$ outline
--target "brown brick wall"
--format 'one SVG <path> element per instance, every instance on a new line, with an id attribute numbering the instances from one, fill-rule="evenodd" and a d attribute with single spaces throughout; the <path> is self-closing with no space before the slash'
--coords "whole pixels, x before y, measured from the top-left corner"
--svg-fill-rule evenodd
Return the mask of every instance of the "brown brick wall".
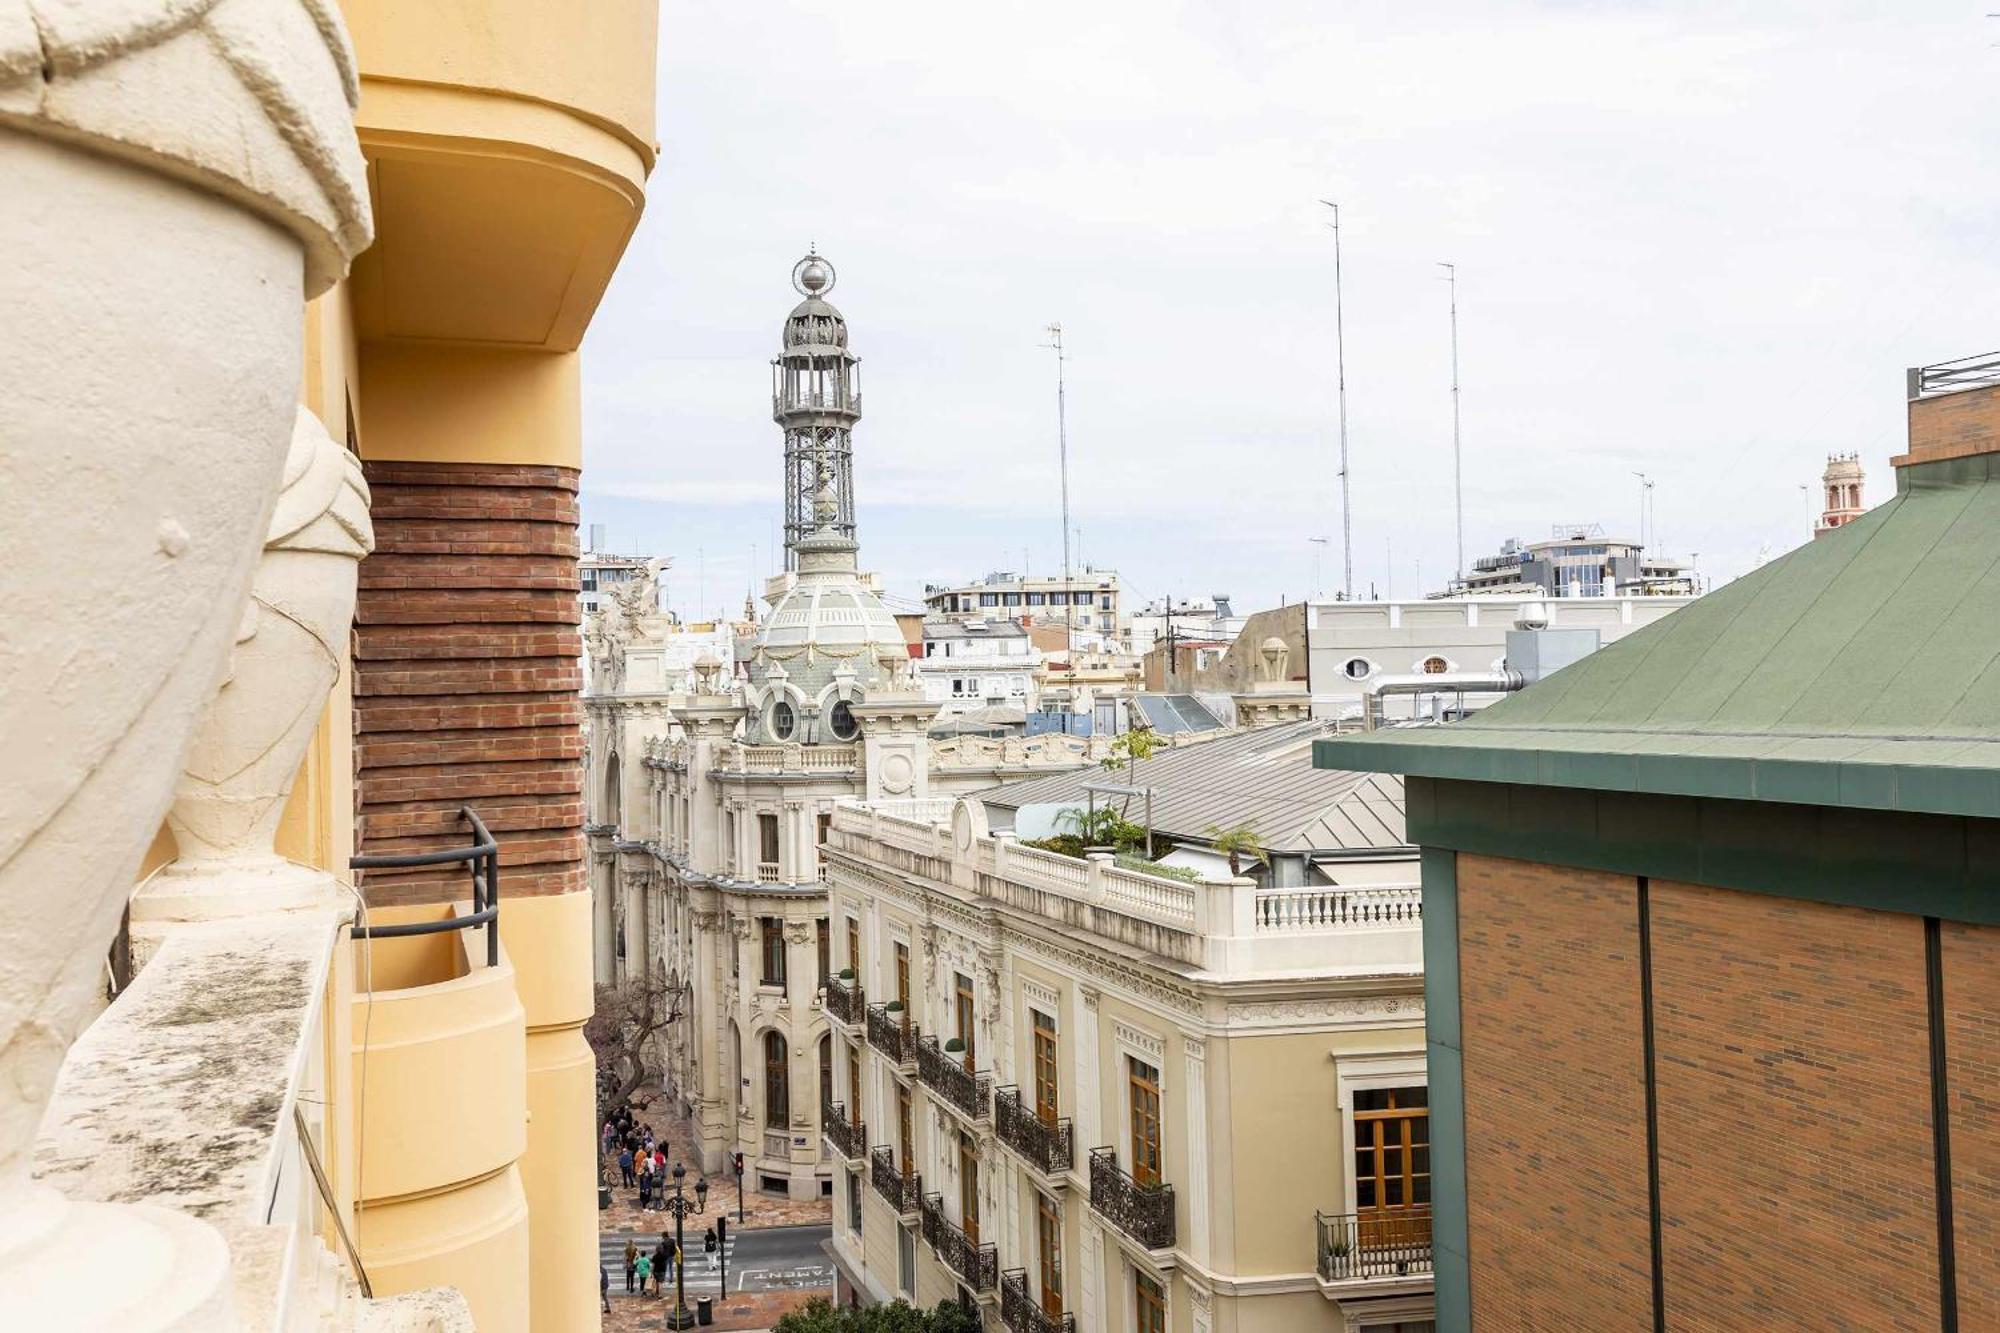
<path id="1" fill-rule="evenodd" d="M 1783 1328 L 1878 1330 L 1939 1328 L 1925 957 L 1921 918 L 1656 881 L 1650 888 L 1664 1284 L 1668 1326 L 1678 1331 Z"/>
<path id="2" fill-rule="evenodd" d="M 1967 1330 L 2000 1328 L 2000 929 L 1945 923 L 1940 934 L 1945 1008 L 1955 1246 L 1960 1327 Z"/>
<path id="3" fill-rule="evenodd" d="M 476 808 L 501 845 L 503 898 L 582 889 L 582 761 L 575 471 L 556 467 L 369 462 L 377 550 L 361 566 L 354 661 L 358 841 L 364 853 L 393 853 L 460 845 L 467 837 L 455 813 L 465 803 Z M 455 866 L 446 871 L 367 871 L 362 884 L 371 903 L 382 905 L 464 896 L 466 871 Z"/>
<path id="4" fill-rule="evenodd" d="M 1891 460 L 1896 466 L 1972 455 L 2000 450 L 2000 386 L 1962 391 L 1908 402 L 1908 453 Z"/>
<path id="5" fill-rule="evenodd" d="M 1462 854 L 1458 866 L 1471 1303 L 1476 1328 L 1485 1331 L 1513 1329 L 1615 1333 L 1652 1328 L 1651 1270 L 1636 887 L 1632 880 L 1602 873 Z"/>

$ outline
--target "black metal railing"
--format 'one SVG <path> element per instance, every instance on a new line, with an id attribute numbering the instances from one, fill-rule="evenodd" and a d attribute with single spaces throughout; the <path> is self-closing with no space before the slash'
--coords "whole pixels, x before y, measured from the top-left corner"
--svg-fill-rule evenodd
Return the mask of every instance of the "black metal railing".
<path id="1" fill-rule="evenodd" d="M 1162 1182 L 1142 1183 L 1118 1166 L 1115 1149 L 1107 1147 L 1090 1151 L 1091 1206 L 1150 1251 L 1171 1249 L 1177 1241 L 1173 1187 Z"/>
<path id="2" fill-rule="evenodd" d="M 996 1090 L 993 1097 L 993 1116 L 995 1133 L 1000 1140 L 1045 1175 L 1059 1176 L 1071 1169 L 1074 1161 L 1073 1123 L 1065 1116 L 1048 1122 L 1024 1105 L 1018 1087 L 1008 1086 Z"/>
<path id="3" fill-rule="evenodd" d="M 907 1064 L 914 1058 L 919 1031 L 915 1025 L 905 1023 L 907 1012 L 890 1013 L 884 1004 L 867 1007 L 866 1027 L 868 1043 L 898 1065 Z"/>
<path id="4" fill-rule="evenodd" d="M 997 1283 L 997 1248 L 992 1244 L 979 1244 L 945 1217 L 941 1196 L 932 1192 L 923 1196 L 921 1202 L 921 1230 L 925 1240 L 945 1263 L 975 1292 L 991 1291 Z"/>
<path id="5" fill-rule="evenodd" d="M 912 1172 L 906 1174 L 895 1162 L 892 1148 L 888 1144 L 875 1148 L 870 1156 L 871 1168 L 871 1182 L 878 1193 L 902 1216 L 917 1213 L 922 1195 L 922 1180 L 919 1174 Z"/>
<path id="6" fill-rule="evenodd" d="M 1328 1282 L 1430 1273 L 1432 1269 L 1432 1221 L 1428 1206 L 1387 1213 L 1334 1215 L 1316 1212 L 1318 1269 L 1321 1278 Z"/>
<path id="7" fill-rule="evenodd" d="M 1930 395 L 2000 384 L 2000 353 L 1987 353 L 1907 370 L 1907 398 L 1914 399 Z"/>
<path id="8" fill-rule="evenodd" d="M 1000 1309 L 1002 1325 L 1011 1333 L 1075 1333 L 1076 1322 L 1074 1314 L 1050 1315 L 1028 1292 L 1026 1269 L 1015 1269 L 1003 1273 L 1000 1278 Z"/>
<path id="9" fill-rule="evenodd" d="M 858 981 L 849 984 L 836 977 L 826 983 L 824 1007 L 830 1016 L 845 1024 L 852 1025 L 862 1022 L 866 1007 L 864 989 Z"/>
<path id="10" fill-rule="evenodd" d="M 966 1069 L 958 1056 L 943 1050 L 934 1036 L 920 1037 L 917 1046 L 917 1066 L 919 1080 L 941 1094 L 948 1102 L 973 1119 L 979 1120 L 988 1117 L 992 1081 L 990 1076 Z"/>
<path id="11" fill-rule="evenodd" d="M 475 811 L 465 805 L 458 813 L 471 827 L 474 841 L 468 847 L 423 853 L 392 855 L 357 855 L 350 858 L 349 869 L 358 870 L 422 867 L 467 862 L 471 880 L 472 912 L 439 920 L 383 925 L 356 925 L 351 932 L 355 938 L 379 939 L 425 935 L 486 925 L 487 966 L 498 966 L 499 858 L 497 843 Z"/>
<path id="12" fill-rule="evenodd" d="M 847 1160 L 854 1161 L 866 1156 L 866 1131 L 864 1123 L 857 1118 L 850 1120 L 844 1102 L 822 1102 L 822 1129 L 825 1136 Z"/>

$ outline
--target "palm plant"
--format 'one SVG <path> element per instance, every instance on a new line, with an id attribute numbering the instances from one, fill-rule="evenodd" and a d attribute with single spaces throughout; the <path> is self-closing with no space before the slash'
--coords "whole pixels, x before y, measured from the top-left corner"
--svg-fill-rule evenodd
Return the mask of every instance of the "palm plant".
<path id="1" fill-rule="evenodd" d="M 1203 832 L 1214 850 L 1227 856 L 1232 877 L 1240 877 L 1242 873 L 1242 858 L 1248 856 L 1268 867 L 1270 863 L 1269 857 L 1259 844 L 1259 835 L 1253 820 L 1226 828 L 1211 823 Z"/>

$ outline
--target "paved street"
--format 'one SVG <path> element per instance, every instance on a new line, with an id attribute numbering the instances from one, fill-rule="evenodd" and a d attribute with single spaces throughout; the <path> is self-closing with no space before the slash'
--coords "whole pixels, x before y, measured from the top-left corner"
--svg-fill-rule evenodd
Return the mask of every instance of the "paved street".
<path id="1" fill-rule="evenodd" d="M 732 1227 L 727 1240 L 728 1288 L 733 1292 L 826 1289 L 833 1285 L 834 1273 L 821 1248 L 831 1232 L 826 1223 L 750 1230 L 739 1233 Z M 648 1254 L 659 1241 L 659 1231 L 608 1231 L 600 1234 L 600 1256 L 610 1276 L 613 1299 L 625 1297 L 623 1251 L 629 1236 Z M 720 1293 L 721 1272 L 701 1249 L 701 1232 L 690 1229 L 686 1235 L 690 1262 L 685 1282 L 689 1299 L 702 1295 L 714 1296 Z"/>

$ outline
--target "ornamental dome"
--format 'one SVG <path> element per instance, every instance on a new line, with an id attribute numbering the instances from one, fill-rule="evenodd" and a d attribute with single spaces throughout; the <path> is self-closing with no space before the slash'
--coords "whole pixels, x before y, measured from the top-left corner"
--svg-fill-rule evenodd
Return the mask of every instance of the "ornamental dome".
<path id="1" fill-rule="evenodd" d="M 784 345 L 787 350 L 804 347 L 845 348 L 847 344 L 847 328 L 842 314 L 829 303 L 816 297 L 810 297 L 797 305 L 787 318 L 784 330 Z"/>

